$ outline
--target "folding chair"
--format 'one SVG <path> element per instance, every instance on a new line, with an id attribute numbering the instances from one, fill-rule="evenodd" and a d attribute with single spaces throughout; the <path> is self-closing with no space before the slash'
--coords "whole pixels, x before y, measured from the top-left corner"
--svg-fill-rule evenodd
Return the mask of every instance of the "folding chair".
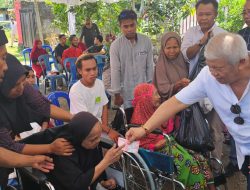
<path id="1" fill-rule="evenodd" d="M 43 55 L 42 55 L 38 57 L 38 61 L 39 61 L 41 68 L 43 62 L 46 68 L 46 73 L 42 73 L 44 74 L 44 77 L 45 81 L 47 81 L 48 79 L 51 83 L 51 90 L 54 91 L 56 90 L 56 80 L 62 78 L 60 79 L 64 79 L 67 85 L 67 79 L 65 75 L 63 74 L 52 75 L 48 75 L 48 73 L 52 71 L 50 61 L 49 63 L 49 59 L 50 55 L 47 54 Z M 46 94 L 46 86 L 44 87 L 44 94 Z M 46 85 L 46 83 L 46 82 L 44 83 L 45 86 Z"/>
<path id="2" fill-rule="evenodd" d="M 95 58 L 97 63 L 98 71 L 98 79 L 102 80 L 102 77 L 103 69 L 105 65 L 107 57 L 106 55 L 96 55 L 94 56 Z"/>
<path id="3" fill-rule="evenodd" d="M 24 58 L 25 64 L 26 65 L 27 65 L 26 62 L 27 61 L 29 60 L 30 63 L 30 68 L 32 65 L 32 59 L 31 61 L 30 56 L 32 49 L 31 48 L 27 48 L 23 50 L 22 49 L 22 54 Z M 28 59 L 28 60 L 26 59 L 27 57 Z"/>
<path id="4" fill-rule="evenodd" d="M 78 58 L 73 57 L 71 58 L 66 58 L 63 63 L 64 64 L 64 68 L 66 72 L 66 76 L 69 82 L 68 83 L 68 90 L 70 90 L 71 86 L 76 82 L 78 81 L 77 76 L 77 71 L 75 63 L 77 59 Z M 68 62 L 70 66 L 68 70 L 67 66 L 67 64 Z"/>

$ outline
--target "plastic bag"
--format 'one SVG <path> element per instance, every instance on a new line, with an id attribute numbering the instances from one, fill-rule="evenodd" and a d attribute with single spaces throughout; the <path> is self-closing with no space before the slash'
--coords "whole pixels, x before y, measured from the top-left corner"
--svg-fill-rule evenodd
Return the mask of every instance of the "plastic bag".
<path id="1" fill-rule="evenodd" d="M 193 150 L 197 152 L 202 152 L 202 153 L 206 152 L 211 151 L 214 149 L 213 138 L 212 139 L 210 128 L 200 107 L 198 103 L 195 103 L 188 108 L 181 112 L 181 120 L 180 127 L 176 130 L 175 137 L 176 141 L 181 145 L 186 148 Z"/>

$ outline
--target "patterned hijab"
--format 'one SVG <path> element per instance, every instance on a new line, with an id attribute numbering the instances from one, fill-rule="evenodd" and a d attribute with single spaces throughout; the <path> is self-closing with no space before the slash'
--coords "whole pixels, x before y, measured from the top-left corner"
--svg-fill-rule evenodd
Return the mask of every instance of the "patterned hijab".
<path id="1" fill-rule="evenodd" d="M 168 32 L 162 36 L 161 43 L 161 48 L 160 53 L 155 69 L 154 77 L 153 78 L 153 82 L 158 91 L 158 92 L 163 100 L 165 100 L 169 98 L 174 95 L 174 84 L 180 79 L 188 77 L 188 65 L 184 59 L 183 55 L 182 54 L 180 50 L 180 52 L 176 59 L 170 60 L 167 58 L 164 52 L 165 47 L 168 40 L 172 38 L 175 38 L 180 46 L 181 46 L 181 39 L 179 35 L 177 33 L 173 32 Z"/>
<path id="2" fill-rule="evenodd" d="M 156 109 L 154 105 L 153 104 L 153 100 L 152 102 L 153 95 L 155 88 L 153 84 L 143 83 L 138 85 L 137 85 L 134 90 L 134 98 L 132 103 L 134 107 L 134 111 L 132 116 L 131 123 L 136 124 L 145 124 L 146 122 L 152 115 Z"/>

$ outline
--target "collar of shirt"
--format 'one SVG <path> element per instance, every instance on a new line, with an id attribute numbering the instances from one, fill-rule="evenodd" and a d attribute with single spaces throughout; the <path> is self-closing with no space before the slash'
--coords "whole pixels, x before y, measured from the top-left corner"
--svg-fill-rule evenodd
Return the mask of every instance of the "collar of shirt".
<path id="1" fill-rule="evenodd" d="M 138 34 L 136 33 L 135 39 L 133 43 L 123 34 L 123 38 L 127 40 L 129 42 L 134 46 L 138 41 Z"/>

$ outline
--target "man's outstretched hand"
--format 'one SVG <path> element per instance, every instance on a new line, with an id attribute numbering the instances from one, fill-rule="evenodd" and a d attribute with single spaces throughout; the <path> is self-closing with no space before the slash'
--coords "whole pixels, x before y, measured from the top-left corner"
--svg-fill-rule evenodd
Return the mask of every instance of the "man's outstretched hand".
<path id="1" fill-rule="evenodd" d="M 40 170 L 46 173 L 51 172 L 49 171 L 54 169 L 53 159 L 47 156 L 41 155 L 37 155 L 35 156 L 34 157 L 34 163 L 32 165 L 33 168 Z"/>

